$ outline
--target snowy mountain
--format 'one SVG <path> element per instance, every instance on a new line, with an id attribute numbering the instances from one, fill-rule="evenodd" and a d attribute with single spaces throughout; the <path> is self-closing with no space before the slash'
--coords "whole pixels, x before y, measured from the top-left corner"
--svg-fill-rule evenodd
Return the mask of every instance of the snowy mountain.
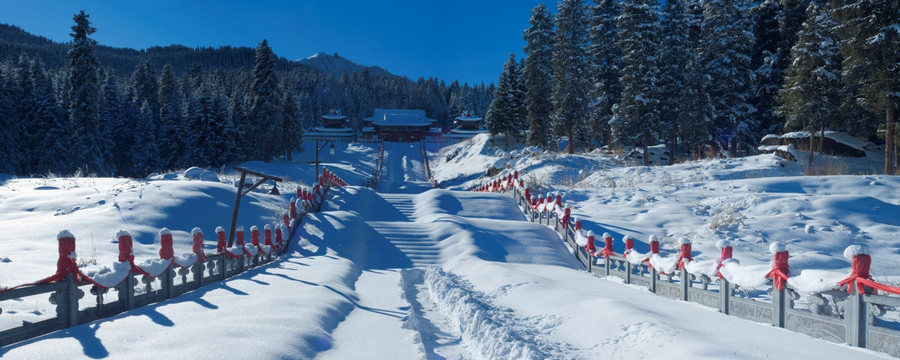
<path id="1" fill-rule="evenodd" d="M 306 65 L 324 72 L 340 76 L 343 72 L 354 73 L 361 72 L 367 68 L 372 75 L 381 76 L 395 76 L 386 70 L 377 66 L 368 66 L 360 65 L 340 56 L 337 53 L 330 55 L 320 52 L 304 59 L 297 59 L 296 62 Z"/>

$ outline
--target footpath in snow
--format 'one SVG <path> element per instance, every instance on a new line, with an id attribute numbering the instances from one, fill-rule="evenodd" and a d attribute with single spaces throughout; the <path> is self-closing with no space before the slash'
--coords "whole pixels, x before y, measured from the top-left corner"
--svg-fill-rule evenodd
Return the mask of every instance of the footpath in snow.
<path id="1" fill-rule="evenodd" d="M 739 359 L 794 358 L 838 359 L 889 358 L 885 355 L 831 343 L 761 324 L 726 316 L 699 305 L 669 300 L 583 271 L 555 232 L 544 226 L 528 223 L 512 199 L 503 195 L 430 189 L 422 168 L 421 149 L 418 144 L 386 144 L 386 172 L 377 189 L 350 187 L 331 189 L 321 212 L 309 215 L 295 236 L 291 254 L 273 263 L 181 297 L 0 349 L 0 356 L 4 358 L 151 358 L 434 359 L 547 359 L 644 358 Z"/>

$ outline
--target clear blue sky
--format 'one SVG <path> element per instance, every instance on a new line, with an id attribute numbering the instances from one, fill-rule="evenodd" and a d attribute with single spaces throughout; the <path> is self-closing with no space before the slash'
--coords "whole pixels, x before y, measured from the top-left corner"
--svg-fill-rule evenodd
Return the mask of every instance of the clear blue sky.
<path id="1" fill-rule="evenodd" d="M 443 1 L 421 0 L 319 0 L 273 1 L 210 0 L 194 1 L 161 0 L 149 1 L 115 0 L 76 1 L 58 0 L 0 0 L 0 22 L 18 26 L 29 32 L 59 42 L 68 42 L 73 14 L 83 9 L 90 15 L 91 22 L 99 30 L 92 36 L 102 45 L 140 49 L 176 44 L 192 47 L 228 45 L 254 47 L 265 37 L 278 55 L 290 59 L 305 58 L 317 52 L 336 53 L 362 65 L 378 65 L 398 75 L 405 75 L 413 79 L 434 76 L 449 82 L 455 79 L 472 84 L 496 82 L 503 63 L 512 51 L 521 58 L 524 44 L 522 33 L 529 25 L 530 9 L 543 2 L 556 13 L 556 1 L 522 0 L 465 0 Z"/>

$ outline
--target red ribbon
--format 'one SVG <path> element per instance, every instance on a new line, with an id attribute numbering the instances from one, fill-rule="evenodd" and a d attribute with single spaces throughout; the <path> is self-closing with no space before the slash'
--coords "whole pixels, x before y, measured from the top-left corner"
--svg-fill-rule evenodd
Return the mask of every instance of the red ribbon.
<path id="1" fill-rule="evenodd" d="M 602 249 L 600 253 L 604 258 L 608 258 L 610 256 L 615 254 L 613 250 L 613 238 L 611 237 L 607 237 L 603 240 L 605 240 L 605 245 L 603 249 Z"/>
<path id="2" fill-rule="evenodd" d="M 766 278 L 772 278 L 776 290 L 781 290 L 785 288 L 785 285 L 788 279 L 789 267 L 788 263 L 789 253 L 788 251 L 775 252 L 773 264 L 773 268 L 766 274 Z"/>
<path id="3" fill-rule="evenodd" d="M 681 251 L 680 256 L 678 262 L 677 269 L 682 270 L 685 264 L 684 258 L 691 262 L 693 260 L 691 255 L 692 249 L 692 243 L 681 244 Z"/>

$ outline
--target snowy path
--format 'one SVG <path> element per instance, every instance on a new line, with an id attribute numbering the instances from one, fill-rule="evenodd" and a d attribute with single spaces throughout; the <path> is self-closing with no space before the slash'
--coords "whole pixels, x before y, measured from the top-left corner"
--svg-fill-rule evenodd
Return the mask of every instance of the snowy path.
<path id="1" fill-rule="evenodd" d="M 332 349 L 319 354 L 316 358 L 326 360 L 359 358 L 359 354 L 390 354 L 392 359 L 422 359 L 421 352 L 412 345 L 417 334 L 414 330 L 403 328 L 402 324 L 407 316 L 409 305 L 399 296 L 400 272 L 396 270 L 363 271 L 355 284 L 355 290 L 359 297 L 354 309 L 332 334 L 336 340 Z M 371 336 L 372 329 L 377 329 L 379 336 Z M 385 291 L 396 287 L 398 291 Z"/>

